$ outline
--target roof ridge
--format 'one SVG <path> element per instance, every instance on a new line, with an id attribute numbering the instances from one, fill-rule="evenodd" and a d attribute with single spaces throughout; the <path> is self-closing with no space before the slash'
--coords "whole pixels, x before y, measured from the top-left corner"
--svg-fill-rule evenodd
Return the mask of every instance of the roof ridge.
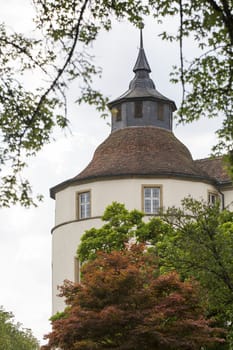
<path id="1" fill-rule="evenodd" d="M 211 157 L 200 158 L 193 160 L 195 161 L 199 161 L 214 160 L 219 160 L 223 159 L 223 156 L 219 156 L 213 157 L 215 156 L 209 156 Z"/>

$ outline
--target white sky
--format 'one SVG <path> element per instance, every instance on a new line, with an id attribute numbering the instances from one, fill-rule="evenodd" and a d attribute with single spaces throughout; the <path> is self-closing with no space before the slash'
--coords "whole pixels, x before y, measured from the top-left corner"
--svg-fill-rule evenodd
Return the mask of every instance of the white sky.
<path id="1" fill-rule="evenodd" d="M 54 201 L 48 197 L 49 188 L 65 180 L 78 174 L 90 160 L 95 149 L 107 136 L 110 131 L 107 121 L 101 120 L 95 109 L 87 106 L 79 107 L 72 102 L 76 99 L 79 85 L 76 81 L 71 87 L 69 97 L 70 102 L 68 112 L 71 119 L 71 125 L 72 135 L 68 132 L 59 135 L 55 143 L 45 146 L 38 156 L 31 161 L 27 172 L 36 193 L 43 193 L 45 197 L 39 208 L 24 209 L 19 207 L 0 210 L 1 229 L 0 242 L 0 303 L 6 310 L 14 313 L 16 320 L 20 322 L 27 328 L 31 328 L 35 335 L 40 341 L 49 330 L 49 324 L 48 319 L 51 315 L 51 229 L 54 223 Z M 95 84 L 112 99 L 117 97 L 127 90 L 130 81 L 134 75 L 132 71 L 137 56 L 139 43 L 139 35 L 138 30 L 123 22 L 115 25 L 111 33 L 101 33 L 92 51 L 96 54 L 96 61 L 104 70 L 102 79 Z M 169 74 L 173 65 L 178 62 L 178 47 L 162 41 L 158 36 L 160 30 L 153 20 L 147 20 L 144 32 L 144 47 L 152 72 L 151 76 L 160 92 L 178 104 L 180 99 L 181 93 L 180 89 L 169 82 Z M 204 120 L 186 126 L 175 128 L 175 134 L 190 150 L 194 158 L 203 158 L 209 155 L 211 147 L 215 141 L 214 132 L 221 121 L 213 120 Z M 0 0 L 1 10 L 0 20 L 10 24 L 12 28 L 23 30 L 28 28 L 30 21 L 30 9 L 29 0 Z M 195 50 L 193 44 L 190 40 L 186 47 L 188 54 L 192 55 Z"/>

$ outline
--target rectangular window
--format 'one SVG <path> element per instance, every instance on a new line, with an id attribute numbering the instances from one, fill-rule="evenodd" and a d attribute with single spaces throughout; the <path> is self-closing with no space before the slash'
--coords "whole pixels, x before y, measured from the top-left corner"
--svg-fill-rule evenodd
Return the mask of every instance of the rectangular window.
<path id="1" fill-rule="evenodd" d="M 90 195 L 90 191 L 88 191 L 86 192 L 78 193 L 78 219 L 82 219 L 89 218 L 91 215 L 91 206 Z"/>
<path id="2" fill-rule="evenodd" d="M 163 121 L 164 119 L 164 107 L 163 103 L 158 102 L 158 108 L 157 106 L 158 110 L 158 118 L 157 116 L 158 120 L 159 120 Z"/>
<path id="3" fill-rule="evenodd" d="M 161 206 L 160 201 L 161 201 L 160 196 L 160 187 L 144 187 L 143 190 L 143 196 L 144 196 L 143 200 L 143 204 L 144 206 L 143 211 L 147 214 L 158 214 Z"/>
<path id="4" fill-rule="evenodd" d="M 115 106 L 113 109 L 112 107 L 111 113 L 112 111 L 112 116 L 114 117 L 116 121 L 121 121 L 122 119 L 121 109 L 121 105 L 119 105 Z"/>
<path id="5" fill-rule="evenodd" d="M 211 205 L 215 205 L 216 203 L 219 199 L 219 197 L 217 193 L 213 192 L 208 192 L 208 204 Z"/>
<path id="6" fill-rule="evenodd" d="M 143 110 L 142 112 L 143 105 L 142 101 L 136 101 L 135 104 L 135 118 L 142 118 Z"/>

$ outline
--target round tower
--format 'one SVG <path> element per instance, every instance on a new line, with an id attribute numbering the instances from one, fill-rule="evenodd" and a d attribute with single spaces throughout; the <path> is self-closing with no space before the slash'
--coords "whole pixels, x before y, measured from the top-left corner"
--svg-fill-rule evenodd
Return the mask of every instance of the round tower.
<path id="1" fill-rule="evenodd" d="M 51 188 L 51 197 L 56 200 L 55 225 L 52 231 L 52 255 L 53 313 L 60 311 L 64 308 L 63 300 L 58 297 L 57 286 L 62 284 L 64 279 L 79 280 L 79 264 L 75 257 L 80 238 L 86 229 L 102 226 L 101 217 L 106 207 L 115 201 L 125 204 L 127 209 L 131 210 L 135 208 L 144 212 L 146 216 L 157 215 L 160 210 L 172 206 L 179 206 L 182 199 L 190 195 L 197 199 L 208 200 L 208 193 L 216 193 L 215 180 L 209 176 L 193 159 L 189 151 L 175 136 L 172 131 L 172 114 L 176 109 L 175 103 L 157 91 L 154 83 L 150 77 L 151 70 L 145 54 L 141 31 L 139 53 L 133 70 L 135 75 L 129 85 L 129 89 L 122 95 L 108 104 L 112 117 L 112 129 L 110 135 L 96 150 L 92 159 L 86 168 L 79 174 Z"/>

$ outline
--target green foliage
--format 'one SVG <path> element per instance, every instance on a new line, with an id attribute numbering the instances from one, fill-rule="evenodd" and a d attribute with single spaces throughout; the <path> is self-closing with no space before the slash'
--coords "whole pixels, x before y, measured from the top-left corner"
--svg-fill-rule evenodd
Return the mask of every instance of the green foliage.
<path id="1" fill-rule="evenodd" d="M 123 204 L 114 202 L 107 207 L 102 217 L 102 221 L 106 222 L 100 229 L 93 228 L 85 231 L 81 238 L 81 242 L 77 250 L 77 257 L 82 262 L 89 260 L 95 259 L 98 251 L 110 252 L 113 250 L 122 250 L 126 248 L 130 242 L 146 243 L 150 244 L 150 248 L 155 247 L 156 244 L 161 238 L 165 234 L 172 230 L 171 226 L 157 217 L 152 218 L 147 222 L 143 221 L 144 215 L 143 213 L 137 210 L 128 211 Z"/>
<path id="2" fill-rule="evenodd" d="M 233 213 L 226 210 L 221 211 L 218 205 L 211 207 L 191 199 L 184 199 L 182 209 L 173 208 L 169 209 L 164 219 L 172 229 L 164 233 L 156 244 L 156 248 L 160 258 L 161 268 L 163 272 L 174 270 L 178 271 L 184 279 L 193 277 L 200 282 L 203 292 L 203 297 L 208 304 L 208 311 L 209 317 L 214 316 L 228 331 L 230 344 L 233 333 L 232 325 L 233 319 L 233 263 L 232 259 L 233 245 Z"/>
<path id="3" fill-rule="evenodd" d="M 214 148 L 214 152 L 230 152 L 233 148 L 232 119 L 233 99 L 233 1 L 194 0 L 190 4 L 190 0 L 165 0 L 157 1 L 151 0 L 150 2 L 155 11 L 153 14 L 158 20 L 163 21 L 165 17 L 174 16 L 179 17 L 179 24 L 177 33 L 171 35 L 165 30 L 161 35 L 163 39 L 171 41 L 178 41 L 180 46 L 180 67 L 175 67 L 171 75 L 172 81 L 176 83 L 181 82 L 183 89 L 183 99 L 181 107 L 178 112 L 178 121 L 182 123 L 188 123 L 203 117 L 213 118 L 214 117 L 224 116 L 223 126 L 218 131 L 219 143 Z M 191 60 L 187 57 L 189 53 L 185 51 L 185 41 L 188 37 L 193 41 L 193 45 L 199 48 L 200 54 L 195 57 Z"/>
<path id="4" fill-rule="evenodd" d="M 34 92 L 26 88 L 22 77 L 29 72 L 33 73 L 39 69 L 44 72 L 47 63 L 51 62 L 52 56 L 48 55 L 46 59 L 42 55 L 41 41 L 31 38 L 27 38 L 20 34 L 15 33 L 11 34 L 7 31 L 4 25 L 0 23 L 0 42 L 1 46 L 0 63 L 1 70 L 0 79 L 0 137 L 1 141 L 0 156 L 0 161 L 2 169 L 0 184 L 0 206 L 7 206 L 19 202 L 24 206 L 29 206 L 35 203 L 31 195 L 31 187 L 27 180 L 23 178 L 21 173 L 26 164 L 26 158 L 32 156 L 41 149 L 44 144 L 50 141 L 51 137 L 51 132 L 55 124 L 54 119 L 54 110 L 60 103 L 58 98 L 52 97 L 49 99 L 45 96 L 41 99 L 39 88 Z"/>
<path id="5" fill-rule="evenodd" d="M 96 258 L 96 253 L 100 250 L 107 252 L 114 250 L 120 250 L 124 249 L 126 244 L 129 242 L 130 238 L 134 237 L 136 231 L 141 231 L 144 226 L 143 220 L 142 222 L 143 214 L 135 209 L 130 212 L 128 212 L 123 204 L 113 202 L 112 205 L 108 206 L 105 211 L 103 217 L 102 215 L 102 220 L 106 222 L 100 229 L 92 228 L 84 233 L 81 239 L 81 243 L 79 247 L 77 252 L 79 260 L 82 262 Z"/>
<path id="6" fill-rule="evenodd" d="M 171 208 L 159 218 L 153 218 L 146 222 L 142 222 L 143 214 L 137 211 L 128 212 L 123 204 L 115 203 L 106 208 L 103 219 L 108 222 L 99 229 L 91 229 L 85 232 L 78 250 L 78 254 L 81 261 L 95 259 L 99 250 L 107 252 L 114 250 L 123 250 L 128 249 L 130 240 L 136 242 L 142 242 L 147 245 L 149 251 L 159 257 L 159 264 L 161 273 L 176 271 L 180 274 L 183 280 L 189 280 L 194 277 L 200 283 L 203 303 L 207 305 L 207 314 L 209 318 L 214 317 L 220 325 L 227 330 L 228 346 L 232 346 L 233 332 L 232 326 L 233 322 L 233 262 L 232 258 L 233 246 L 233 213 L 227 210 L 221 211 L 218 204 L 214 206 L 209 206 L 201 202 L 188 198 L 183 200 L 181 209 Z"/>
<path id="7" fill-rule="evenodd" d="M 65 313 L 63 312 L 58 312 L 56 313 L 50 317 L 50 321 L 54 322 L 55 321 L 65 317 Z"/>
<path id="8" fill-rule="evenodd" d="M 19 323 L 15 324 L 13 321 L 14 317 L 13 317 L 12 313 L 6 312 L 1 306 L 0 311 L 0 350 L 39 350 L 39 344 L 32 334 L 29 329 L 23 329 Z"/>
<path id="9" fill-rule="evenodd" d="M 75 284 L 67 280 L 61 289 L 61 296 L 65 297 L 67 307 L 61 317 L 54 319 L 52 323 L 52 332 L 46 336 L 48 343 L 42 350 L 51 350 L 57 348 L 65 350 L 88 350 L 92 349 L 139 350 L 155 349 L 160 350 L 173 350 L 177 349 L 196 350 L 218 344 L 224 343 L 222 329 L 213 328 L 204 316 L 204 311 L 199 298 L 198 286 L 192 282 L 181 282 L 177 274 L 173 272 L 165 275 L 160 275 L 155 255 L 147 253 L 143 245 L 132 245 L 129 249 L 107 253 L 99 252 L 95 260 L 85 264 L 82 271 L 82 284 Z"/>

